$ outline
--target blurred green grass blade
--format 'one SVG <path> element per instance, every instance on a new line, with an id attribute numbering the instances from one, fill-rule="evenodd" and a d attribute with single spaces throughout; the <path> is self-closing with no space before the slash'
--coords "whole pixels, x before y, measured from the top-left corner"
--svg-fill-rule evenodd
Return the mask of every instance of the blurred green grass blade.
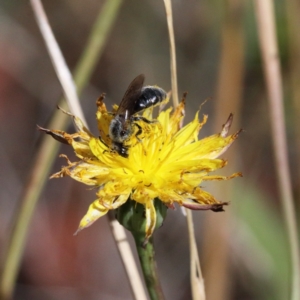
<path id="1" fill-rule="evenodd" d="M 237 217 L 240 219 L 241 223 L 245 223 L 247 229 L 248 228 L 256 243 L 249 242 L 246 253 L 242 254 L 253 258 L 254 269 L 257 269 L 257 274 L 264 273 L 267 275 L 263 280 L 260 278 L 254 278 L 255 283 L 252 287 L 257 286 L 255 293 L 261 299 L 280 300 L 285 299 L 289 299 L 288 294 L 291 279 L 288 242 L 284 225 L 283 218 L 269 203 L 275 202 L 269 198 L 255 187 L 247 185 L 247 191 L 240 189 L 236 189 L 236 199 L 235 203 L 242 202 L 241 204 L 235 205 Z M 252 253 L 261 253 L 261 258 L 257 261 Z M 268 270 L 262 270 L 265 260 Z"/>
<path id="2" fill-rule="evenodd" d="M 82 90 L 87 84 L 96 66 L 97 62 L 101 56 L 103 52 L 105 44 L 111 29 L 115 21 L 122 3 L 122 0 L 107 0 L 104 4 L 101 11 L 99 16 L 96 21 L 93 27 L 90 35 L 88 39 L 87 44 L 82 55 L 74 72 L 74 79 L 76 83 L 77 89 L 78 94 L 81 94 Z"/>

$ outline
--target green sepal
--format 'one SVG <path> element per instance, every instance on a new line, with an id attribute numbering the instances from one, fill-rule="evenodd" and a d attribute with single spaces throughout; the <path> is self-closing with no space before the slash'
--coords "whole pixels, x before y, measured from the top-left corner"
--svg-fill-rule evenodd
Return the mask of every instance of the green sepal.
<path id="1" fill-rule="evenodd" d="M 144 205 L 137 202 L 129 198 L 123 205 L 116 210 L 116 218 L 119 222 L 123 226 L 134 234 L 139 234 L 145 235 L 146 227 L 146 223 L 145 210 Z M 167 207 L 160 199 L 156 198 L 154 200 L 154 206 L 156 210 L 156 224 L 155 229 L 159 228 L 162 225 L 167 213 Z"/>

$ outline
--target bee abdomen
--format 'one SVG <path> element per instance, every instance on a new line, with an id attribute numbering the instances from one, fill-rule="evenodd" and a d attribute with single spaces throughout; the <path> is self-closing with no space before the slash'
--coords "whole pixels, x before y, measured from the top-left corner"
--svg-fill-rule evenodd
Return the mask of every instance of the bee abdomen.
<path id="1" fill-rule="evenodd" d="M 158 87 L 150 86 L 146 86 L 142 88 L 140 98 L 136 101 L 135 105 L 134 110 L 135 113 L 143 110 L 150 107 L 155 106 L 159 104 L 165 99 L 166 99 L 166 92 L 162 89 Z"/>

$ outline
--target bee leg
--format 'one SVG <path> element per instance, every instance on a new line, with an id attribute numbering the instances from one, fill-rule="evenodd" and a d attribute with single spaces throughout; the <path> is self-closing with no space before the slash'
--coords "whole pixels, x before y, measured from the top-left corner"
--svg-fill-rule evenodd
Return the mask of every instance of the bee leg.
<path id="1" fill-rule="evenodd" d="M 108 148 L 110 148 L 108 146 L 104 141 L 101 136 L 99 136 L 99 140 Z"/>
<path id="2" fill-rule="evenodd" d="M 140 143 L 141 141 L 142 140 L 138 137 L 142 134 L 142 128 L 139 124 L 135 123 L 134 124 L 136 127 L 137 125 L 138 130 L 136 134 L 135 135 L 135 136 Z"/>
<path id="3" fill-rule="evenodd" d="M 112 148 L 109 150 L 105 150 L 104 152 L 116 153 L 117 154 L 125 158 L 128 158 L 129 154 L 128 153 L 129 147 L 124 145 L 123 143 L 115 142 L 112 144 Z"/>
<path id="4" fill-rule="evenodd" d="M 138 127 L 138 130 L 136 134 L 135 135 L 136 138 L 139 143 L 143 142 L 142 141 L 138 136 L 142 134 L 142 128 L 139 124 L 135 123 L 133 124 Z M 144 155 L 147 155 L 147 152 L 143 144 L 143 143 L 141 144 L 144 152 Z"/>
<path id="5" fill-rule="evenodd" d="M 148 124 L 157 123 L 157 120 L 149 120 L 141 116 L 136 116 L 131 118 L 133 119 L 131 120 L 136 121 L 140 121 L 140 120 Z"/>
<path id="6" fill-rule="evenodd" d="M 104 150 L 102 154 L 104 154 L 108 152 L 108 153 L 111 152 L 116 151 L 114 149 L 110 149 L 110 148 L 104 141 L 101 136 L 99 136 L 99 140 L 108 148 Z"/>

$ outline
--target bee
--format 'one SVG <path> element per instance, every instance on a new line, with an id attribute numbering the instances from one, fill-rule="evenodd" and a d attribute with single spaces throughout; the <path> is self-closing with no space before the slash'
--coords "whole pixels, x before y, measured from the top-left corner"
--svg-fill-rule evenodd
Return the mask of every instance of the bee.
<path id="1" fill-rule="evenodd" d="M 136 116 L 136 114 L 150 107 L 156 106 L 166 99 L 167 95 L 163 89 L 153 86 L 143 86 L 145 77 L 142 73 L 132 81 L 127 89 L 114 117 L 111 121 L 109 129 L 109 136 L 112 141 L 113 149 L 120 155 L 126 158 L 128 157 L 128 153 L 129 147 L 123 144 L 134 132 L 135 128 L 133 127 L 137 127 L 136 138 L 142 133 L 142 129 L 140 125 L 135 122 L 142 120 L 142 121 L 149 124 L 157 121 L 151 121 L 141 116 Z"/>

